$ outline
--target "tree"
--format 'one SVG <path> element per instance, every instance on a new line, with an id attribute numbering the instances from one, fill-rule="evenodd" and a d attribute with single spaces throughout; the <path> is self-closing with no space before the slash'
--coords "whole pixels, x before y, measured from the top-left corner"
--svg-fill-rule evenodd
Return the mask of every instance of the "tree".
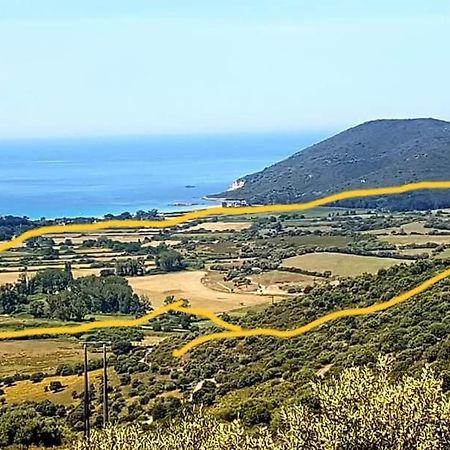
<path id="1" fill-rule="evenodd" d="M 183 258 L 181 254 L 172 249 L 168 249 L 161 252 L 157 255 L 156 260 L 156 264 L 158 268 L 166 272 L 178 271 L 183 269 L 184 265 Z"/>
<path id="2" fill-rule="evenodd" d="M 140 259 L 131 259 L 131 258 L 124 261 L 120 260 L 116 261 L 115 266 L 115 274 L 119 276 L 141 276 L 145 274 L 145 264 L 144 260 Z"/>
<path id="3" fill-rule="evenodd" d="M 37 409 L 39 404 L 26 404 L 9 408 L 0 415 L 0 446 L 5 447 L 11 446 L 23 448 L 24 447 L 29 448 L 30 446 L 49 447 L 57 446 L 61 445 L 63 438 L 63 427 L 60 421 L 59 417 L 50 417 L 39 413 Z"/>
<path id="4" fill-rule="evenodd" d="M 9 283 L 0 286 L 0 314 L 13 314 L 20 306 L 22 304 L 26 302 L 26 297 L 19 294 L 15 285 Z"/>
<path id="5" fill-rule="evenodd" d="M 34 279 L 34 286 L 35 292 L 40 292 L 48 294 L 52 294 L 60 292 L 67 289 L 73 278 L 71 272 L 71 271 L 62 270 L 58 269 L 46 269 L 44 270 L 38 271 Z"/>
<path id="6" fill-rule="evenodd" d="M 74 279 L 72 271 L 71 261 L 67 261 L 65 262 L 64 271 L 67 275 L 68 279 L 68 283 L 72 282 Z"/>
<path id="7" fill-rule="evenodd" d="M 42 372 L 38 372 L 33 374 L 30 377 L 30 381 L 32 381 L 34 383 L 38 383 L 44 380 L 44 374 Z"/>
<path id="8" fill-rule="evenodd" d="M 48 317 L 49 315 L 49 309 L 48 304 L 45 300 L 41 299 L 34 299 L 29 303 L 28 310 L 31 315 L 36 318 L 41 318 Z"/>
<path id="9" fill-rule="evenodd" d="M 74 321 L 81 322 L 87 312 L 86 304 L 72 291 L 63 291 L 63 292 L 53 295 L 48 298 L 49 311 L 52 318 L 53 317 L 65 321 Z"/>
<path id="10" fill-rule="evenodd" d="M 181 407 L 181 402 L 179 398 L 173 397 L 166 397 L 161 399 L 157 399 L 154 406 L 152 411 L 152 415 L 155 420 L 159 420 L 168 418 L 176 416 L 179 412 Z"/>
<path id="11" fill-rule="evenodd" d="M 114 342 L 112 345 L 112 352 L 116 355 L 122 355 L 130 353 L 133 348 L 132 342 L 128 341 L 117 341 L 119 342 Z"/>
<path id="12" fill-rule="evenodd" d="M 55 381 L 51 381 L 48 387 L 49 387 L 50 391 L 55 392 L 53 393 L 63 390 L 63 386 L 61 382 L 62 381 L 56 380 Z"/>

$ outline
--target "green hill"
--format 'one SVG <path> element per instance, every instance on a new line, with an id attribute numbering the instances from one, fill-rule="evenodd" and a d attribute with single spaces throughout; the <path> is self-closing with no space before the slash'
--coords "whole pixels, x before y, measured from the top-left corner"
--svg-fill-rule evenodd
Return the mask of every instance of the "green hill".
<path id="1" fill-rule="evenodd" d="M 175 384 L 186 386 L 214 378 L 214 383 L 209 383 L 195 394 L 193 401 L 214 406 L 214 411 L 222 418 L 229 420 L 238 417 L 250 424 L 271 422 L 274 411 L 293 400 L 310 403 L 310 382 L 320 375 L 339 374 L 343 369 L 357 365 L 373 365 L 381 354 L 394 357 L 393 373 L 419 373 L 425 364 L 431 364 L 438 373 L 449 379 L 450 331 L 450 280 L 445 280 L 422 294 L 400 305 L 380 313 L 337 320 L 296 338 L 282 339 L 263 337 L 251 337 L 243 339 L 231 339 L 203 344 L 180 359 L 171 357 L 171 350 L 183 343 L 183 339 L 169 339 L 156 348 L 152 355 L 152 361 L 160 370 L 176 374 Z M 339 286 L 317 285 L 309 294 L 268 306 L 265 310 L 244 315 L 238 322 L 245 328 L 267 328 L 290 329 L 301 326 L 331 311 L 352 307 L 363 307 L 389 299 L 417 285 L 448 267 L 448 261 L 423 260 L 411 265 L 402 264 L 380 272 L 376 275 L 365 274 L 355 279 L 342 279 Z"/>
<path id="2" fill-rule="evenodd" d="M 378 120 L 362 124 L 305 149 L 284 160 L 257 173 L 245 176 L 239 180 L 243 186 L 238 189 L 215 195 L 222 198 L 246 200 L 252 204 L 289 203 L 302 202 L 345 190 L 403 184 L 409 182 L 450 179 L 450 122 L 432 119 L 409 119 L 407 120 Z M 423 209 L 450 207 L 450 193 L 427 191 L 392 197 L 365 199 L 341 202 L 343 206 L 377 207 L 400 210 Z"/>

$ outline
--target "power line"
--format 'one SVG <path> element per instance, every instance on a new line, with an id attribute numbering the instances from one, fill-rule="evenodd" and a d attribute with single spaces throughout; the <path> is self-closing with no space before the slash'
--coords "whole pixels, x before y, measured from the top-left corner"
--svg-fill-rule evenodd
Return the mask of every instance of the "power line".
<path id="1" fill-rule="evenodd" d="M 88 346 L 91 345 L 97 346 L 102 344 L 103 350 L 103 427 L 106 428 L 108 424 L 109 420 L 108 388 L 107 345 L 111 345 L 111 341 L 86 341 L 83 343 L 84 357 L 84 437 L 89 444 L 90 438 L 90 391 L 88 371 Z"/>
<path id="2" fill-rule="evenodd" d="M 85 439 L 89 442 L 90 438 L 90 417 L 89 419 L 90 411 L 89 386 L 88 367 L 88 346 L 85 342 L 83 346 L 84 352 L 84 435 Z"/>
<path id="3" fill-rule="evenodd" d="M 108 389 L 108 383 L 107 362 L 106 347 L 106 343 L 103 343 L 103 427 L 106 428 L 109 420 Z"/>

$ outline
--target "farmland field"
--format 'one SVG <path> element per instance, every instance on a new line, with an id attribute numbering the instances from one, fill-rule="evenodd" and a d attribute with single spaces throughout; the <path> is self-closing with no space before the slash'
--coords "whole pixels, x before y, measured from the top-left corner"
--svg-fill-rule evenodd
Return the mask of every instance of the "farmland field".
<path id="1" fill-rule="evenodd" d="M 195 226 L 191 227 L 186 230 L 187 232 L 192 231 L 200 230 L 213 231 L 211 232 L 217 231 L 221 232 L 222 231 L 241 231 L 247 229 L 251 227 L 251 222 L 239 222 L 208 222 L 199 224 Z"/>
<path id="2" fill-rule="evenodd" d="M 399 249 L 396 253 L 402 256 L 404 255 L 407 256 L 416 256 L 429 255 L 431 254 L 433 249 L 429 248 L 409 248 L 405 249 Z"/>
<path id="3" fill-rule="evenodd" d="M 285 259 L 283 262 L 283 267 L 291 267 L 300 268 L 309 271 L 323 272 L 330 271 L 333 275 L 353 277 L 365 273 L 374 273 L 383 268 L 387 268 L 393 265 L 399 264 L 403 262 L 408 263 L 412 261 L 391 258 L 387 258 L 346 254 L 326 252 L 320 253 L 312 253 Z"/>
<path id="4" fill-rule="evenodd" d="M 146 295 L 151 300 L 152 306 L 161 306 L 165 298 L 172 295 L 178 298 L 183 298 L 188 299 L 192 306 L 206 308 L 216 312 L 221 312 L 236 309 L 240 307 L 257 305 L 268 301 L 266 297 L 254 294 L 247 294 L 220 292 L 209 288 L 202 283 L 202 279 L 207 273 L 203 271 L 186 271 L 184 272 L 128 278 L 128 280 L 134 291 L 141 295 Z"/>
<path id="5" fill-rule="evenodd" d="M 12 271 L 10 272 L 0 272 L 0 285 L 8 283 L 13 283 L 18 280 L 19 276 L 22 272 L 18 271 Z M 101 269 L 91 268 L 78 268 L 74 267 L 72 271 L 75 278 L 83 277 L 91 275 L 99 275 Z M 48 266 L 43 266 L 34 268 L 33 266 L 33 270 L 28 269 L 27 274 L 31 277 L 35 275 L 37 270 L 45 269 Z M 57 268 L 63 269 L 65 266 L 57 266 Z"/>
<path id="6" fill-rule="evenodd" d="M 19 403 L 31 401 L 41 402 L 46 400 L 50 400 L 58 404 L 68 405 L 73 403 L 72 394 L 73 391 L 82 392 L 83 388 L 83 377 L 76 375 L 70 375 L 68 376 L 56 376 L 46 377 L 42 382 L 34 383 L 28 380 L 20 381 L 9 387 L 4 388 L 6 399 L 8 403 Z M 102 377 L 102 369 L 89 372 L 89 381 L 99 389 L 100 382 Z M 54 393 L 45 389 L 51 381 L 60 381 L 64 389 L 59 392 Z M 108 372 L 108 377 L 112 385 L 118 384 L 118 377 L 111 368 Z"/>
<path id="7" fill-rule="evenodd" d="M 340 246 L 344 246 L 348 244 L 350 240 L 347 236 L 319 235 L 310 234 L 312 235 L 296 236 L 289 236 L 277 237 L 268 239 L 268 241 L 275 244 L 284 243 L 293 245 L 298 246 L 317 246 L 321 247 Z M 257 243 L 264 243 L 264 240 L 258 240 Z"/>
<path id="8" fill-rule="evenodd" d="M 61 363 L 80 362 L 82 357 L 82 349 L 80 343 L 73 339 L 33 339 L 35 340 L 13 341 L 5 341 L 0 343 L 0 376 L 12 375 L 17 372 L 48 372 L 52 371 Z"/>
<path id="9" fill-rule="evenodd" d="M 386 241 L 392 244 L 398 245 L 415 244 L 435 243 L 440 244 L 450 244 L 450 235 L 382 235 L 377 237 L 381 240 Z"/>
<path id="10" fill-rule="evenodd" d="M 436 258 L 445 259 L 450 258 L 450 248 L 448 248 L 441 252 L 436 255 Z"/>

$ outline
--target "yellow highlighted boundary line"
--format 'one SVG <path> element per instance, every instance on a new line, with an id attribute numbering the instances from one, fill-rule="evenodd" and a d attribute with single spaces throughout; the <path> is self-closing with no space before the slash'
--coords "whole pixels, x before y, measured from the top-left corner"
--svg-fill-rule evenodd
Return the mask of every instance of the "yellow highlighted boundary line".
<path id="1" fill-rule="evenodd" d="M 207 318 L 220 327 L 228 330 L 196 338 L 179 349 L 173 352 L 174 356 L 182 356 L 190 350 L 206 342 L 219 339 L 253 336 L 271 336 L 285 338 L 298 336 L 334 319 L 379 312 L 404 302 L 450 276 L 449 268 L 412 289 L 387 301 L 367 307 L 347 309 L 333 312 L 325 315 L 299 328 L 292 330 L 260 329 L 243 329 L 238 326 L 226 322 L 209 310 L 198 308 L 188 308 L 181 306 L 181 301 L 160 308 L 142 317 L 132 320 L 113 320 L 94 322 L 73 326 L 47 327 L 4 332 L 0 332 L 0 339 L 16 338 L 41 335 L 74 334 L 81 333 L 95 329 L 119 327 L 134 327 L 145 323 L 161 315 L 171 311 L 181 312 Z M 342 192 L 304 203 L 283 205 L 272 205 L 230 208 L 217 207 L 187 213 L 173 219 L 157 221 L 143 220 L 116 220 L 87 224 L 75 224 L 46 226 L 30 230 L 9 241 L 0 244 L 0 253 L 24 243 L 27 239 L 53 233 L 85 232 L 113 228 L 165 228 L 177 225 L 196 219 L 219 215 L 236 215 L 295 211 L 306 210 L 333 203 L 337 201 L 357 198 L 400 194 L 420 190 L 450 189 L 450 181 L 428 181 L 381 188 L 353 190 Z"/>
<path id="2" fill-rule="evenodd" d="M 220 327 L 232 331 L 240 331 L 242 328 L 236 325 L 228 323 L 207 309 L 187 307 L 182 306 L 181 300 L 159 308 L 148 314 L 136 319 L 117 319 L 86 323 L 81 325 L 33 328 L 14 331 L 0 332 L 0 339 L 5 339 L 44 335 L 79 334 L 95 329 L 108 328 L 131 327 L 142 325 L 159 316 L 172 311 L 184 313 L 206 318 L 210 320 Z"/>

